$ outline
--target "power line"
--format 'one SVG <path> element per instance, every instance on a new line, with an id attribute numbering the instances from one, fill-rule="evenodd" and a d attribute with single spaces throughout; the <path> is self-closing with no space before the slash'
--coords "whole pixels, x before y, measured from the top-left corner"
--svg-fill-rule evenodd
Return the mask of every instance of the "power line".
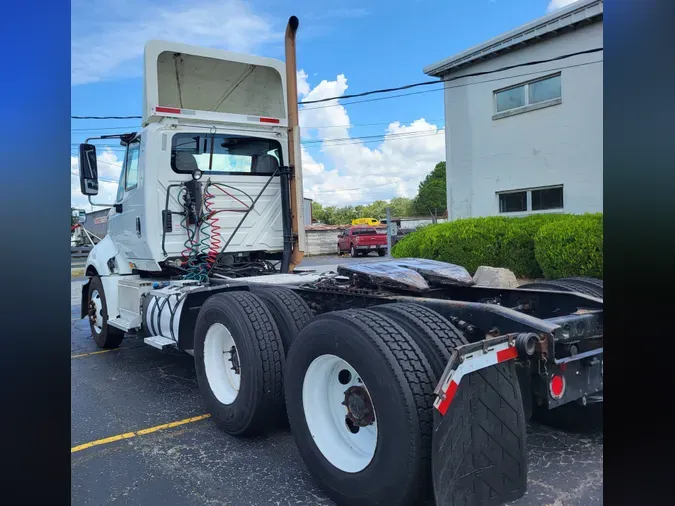
<path id="1" fill-rule="evenodd" d="M 312 125 L 302 126 L 303 129 L 315 129 L 319 130 L 323 129 L 340 128 L 350 128 L 357 127 L 390 125 L 396 122 L 403 124 L 407 123 L 411 123 L 420 119 L 424 119 L 428 122 L 444 122 L 444 118 L 433 119 L 417 118 L 413 120 L 400 120 L 383 122 L 360 124 L 350 124 L 334 125 L 316 126 Z M 138 124 L 133 126 L 126 126 L 102 128 L 93 128 L 71 129 L 71 132 L 88 132 L 116 130 L 122 129 L 141 128 Z"/>
<path id="2" fill-rule="evenodd" d="M 421 86 L 439 84 L 469 77 L 475 77 L 504 71 L 522 67 L 547 63 L 576 56 L 598 52 L 603 50 L 603 48 L 595 48 L 593 49 L 570 53 L 547 59 L 527 62 L 503 67 L 488 71 L 477 72 L 440 80 L 427 81 L 415 83 L 393 88 L 389 88 L 369 91 L 356 94 L 338 96 L 308 101 L 301 101 L 300 104 L 308 104 L 325 102 L 338 99 L 342 99 L 355 98 L 375 94 L 386 93 L 408 89 Z"/>
<path id="3" fill-rule="evenodd" d="M 109 127 L 103 128 L 87 128 L 75 129 L 71 129 L 71 132 L 75 132 L 82 131 L 80 132 L 101 131 L 105 131 L 121 129 L 136 129 L 141 127 L 139 125 L 135 125 L 131 126 L 132 125 L 128 126 Z"/>
<path id="4" fill-rule="evenodd" d="M 365 96 L 374 94 L 387 93 L 422 86 L 437 84 L 443 85 L 440 89 L 453 88 L 445 86 L 445 83 L 465 78 L 474 77 L 496 73 L 517 68 L 542 64 L 569 58 L 571 57 L 599 52 L 605 49 L 601 47 L 588 50 L 565 54 L 553 58 L 528 62 L 507 66 L 492 70 L 467 74 L 453 77 L 443 80 L 428 81 L 406 85 L 400 87 L 374 90 L 356 94 L 338 96 L 310 101 L 302 101 L 298 103 L 304 105 Z M 307 108 L 302 110 L 310 110 L 341 105 L 346 105 L 373 101 L 404 96 L 426 93 L 427 92 L 413 92 L 375 99 L 349 102 L 345 104 L 331 104 L 326 106 Z M 71 116 L 71 119 L 141 119 L 141 116 Z M 569 68 L 598 62 L 597 61 L 562 67 L 560 68 Z M 509 76 L 501 79 L 507 79 L 520 76 Z M 541 70 L 530 74 L 543 72 Z"/>
<path id="5" fill-rule="evenodd" d="M 337 146 L 355 144 L 367 144 L 375 142 L 412 139 L 422 137 L 444 134 L 443 128 L 432 131 L 425 130 L 421 131 L 405 132 L 390 134 L 382 134 L 366 136 L 346 137 L 334 139 L 311 140 L 301 142 L 302 145 L 315 145 L 319 144 L 325 146 Z M 123 153 L 126 149 L 113 145 L 99 144 L 98 146 L 106 150 Z M 70 149 L 77 150 L 77 143 L 72 143 Z"/>
<path id="6" fill-rule="evenodd" d="M 98 177 L 99 181 L 101 181 L 111 183 L 119 183 L 119 181 L 117 180 L 112 179 L 103 177 Z M 79 178 L 79 174 L 75 172 L 71 171 L 71 175 L 74 176 L 78 176 Z"/>
<path id="7" fill-rule="evenodd" d="M 408 132 L 397 134 L 389 134 L 348 138 L 334 139 L 328 139 L 320 141 L 307 141 L 303 143 L 303 145 L 314 144 L 320 144 L 328 146 L 334 146 L 366 143 L 395 140 L 400 140 L 444 134 L 444 130 L 437 130 L 435 131 L 426 131 Z"/>
<path id="8" fill-rule="evenodd" d="M 373 188 L 386 186 L 410 180 L 416 178 L 424 177 L 424 174 L 420 175 L 416 175 L 405 178 L 399 178 L 398 180 L 390 182 L 374 185 L 370 185 L 366 188 L 360 187 L 362 188 L 339 189 L 323 191 L 317 191 L 309 190 L 307 191 L 316 194 L 330 194 L 335 193 L 357 191 L 361 191 L 367 193 Z"/>
<path id="9" fill-rule="evenodd" d="M 342 106 L 379 101 L 408 96 L 430 93 L 463 87 L 478 84 L 493 82 L 538 74 L 545 72 L 554 72 L 558 70 L 562 70 L 568 68 L 574 68 L 598 63 L 604 60 L 597 60 L 595 61 L 582 63 L 559 67 L 554 69 L 549 69 L 545 71 L 540 70 L 513 75 L 483 80 L 477 83 L 465 83 L 452 86 L 445 86 L 441 88 L 430 90 L 406 93 L 385 97 L 381 97 L 344 103 L 339 103 L 300 109 L 305 111 L 325 108 Z"/>
<path id="10" fill-rule="evenodd" d="M 142 119 L 142 116 L 71 116 L 71 119 L 86 120 L 113 120 L 134 119 Z"/>

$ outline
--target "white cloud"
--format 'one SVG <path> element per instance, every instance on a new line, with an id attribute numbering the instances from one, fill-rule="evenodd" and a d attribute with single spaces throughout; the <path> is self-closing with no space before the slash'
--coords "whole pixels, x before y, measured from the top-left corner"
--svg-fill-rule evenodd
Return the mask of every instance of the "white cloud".
<path id="1" fill-rule="evenodd" d="M 91 199 L 95 202 L 110 204 L 114 203 L 117 193 L 119 176 L 120 176 L 122 162 L 112 150 L 107 149 L 97 155 L 97 161 L 99 180 L 99 194 Z M 87 197 L 81 194 L 80 189 L 78 166 L 78 156 L 71 156 L 71 206 L 89 211 L 92 210 Z"/>
<path id="2" fill-rule="evenodd" d="M 279 45 L 283 43 L 283 33 L 274 31 L 270 23 L 263 17 L 254 13 L 247 3 L 241 0 L 206 0 L 201 1 L 175 0 L 159 3 L 145 3 L 126 0 L 72 0 L 72 12 L 78 16 L 72 20 L 71 47 L 71 85 L 85 84 L 120 76 L 129 77 L 142 75 L 141 61 L 145 42 L 151 39 L 161 39 L 227 49 L 232 51 L 248 53 L 271 41 Z"/>
<path id="3" fill-rule="evenodd" d="M 304 96 L 308 94 L 310 90 L 310 88 L 307 80 L 308 76 L 305 71 L 301 69 L 296 73 L 297 77 L 297 90 L 299 96 Z"/>
<path id="4" fill-rule="evenodd" d="M 318 163 L 307 149 L 309 145 L 304 145 L 302 151 L 304 188 L 306 196 L 326 205 L 344 205 L 370 202 L 377 199 L 388 199 L 396 196 L 413 197 L 421 180 L 432 170 L 436 163 L 445 159 L 444 130 L 420 118 L 406 125 L 395 120 L 383 131 L 384 139 L 371 147 L 362 140 L 352 139 L 350 132 L 350 119 L 346 109 L 335 101 L 300 106 L 300 122 L 304 139 L 320 141 L 311 145 L 319 148 L 326 163 Z M 307 73 L 300 69 L 298 73 L 298 89 L 302 100 L 314 100 L 343 95 L 347 89 L 347 78 L 341 74 L 332 81 L 323 80 L 312 89 L 307 80 Z"/>
<path id="5" fill-rule="evenodd" d="M 551 0 L 548 5 L 547 9 L 547 13 L 550 13 L 556 10 L 560 9 L 578 1 L 579 0 Z"/>

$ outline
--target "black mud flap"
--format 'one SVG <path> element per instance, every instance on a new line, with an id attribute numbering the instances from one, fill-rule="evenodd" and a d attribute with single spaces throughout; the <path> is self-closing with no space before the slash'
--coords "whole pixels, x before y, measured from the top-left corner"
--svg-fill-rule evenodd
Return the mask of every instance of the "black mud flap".
<path id="1" fill-rule="evenodd" d="M 86 318 L 88 315 L 88 298 L 89 288 L 91 281 L 90 277 L 86 283 L 82 285 L 81 296 L 81 318 Z"/>
<path id="2" fill-rule="evenodd" d="M 508 360 L 464 375 L 441 395 L 434 411 L 434 429 L 432 439 L 432 467 L 434 494 L 437 506 L 494 506 L 518 499 L 525 494 L 527 479 L 526 438 L 526 419 L 514 360 Z"/>

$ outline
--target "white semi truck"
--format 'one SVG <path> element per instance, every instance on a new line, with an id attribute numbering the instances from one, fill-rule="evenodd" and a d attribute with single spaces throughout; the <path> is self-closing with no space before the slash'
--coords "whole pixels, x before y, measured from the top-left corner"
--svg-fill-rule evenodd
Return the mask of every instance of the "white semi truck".
<path id="1" fill-rule="evenodd" d="M 519 498 L 526 489 L 525 425 L 533 410 L 561 410 L 570 405 L 602 400 L 602 281 L 580 278 L 547 283 L 523 290 L 476 287 L 463 267 L 428 260 L 396 259 L 376 264 L 349 264 L 330 274 L 299 272 L 304 240 L 302 187 L 295 57 L 296 17 L 290 18 L 286 32 L 286 61 L 160 41 L 146 43 L 142 131 L 115 136 L 126 149 L 116 202 L 111 203 L 107 235 L 91 251 L 84 270 L 88 280 L 82 291 L 82 318 L 88 318 L 94 340 L 101 348 L 114 348 L 133 336 L 158 349 L 173 348 L 192 354 L 203 402 L 217 424 L 229 435 L 244 436 L 259 433 L 287 419 L 302 458 L 327 494 L 340 505 L 414 505 L 433 498 L 440 505 L 491 505 Z M 89 138 L 79 149 L 81 191 L 92 201 L 99 191 L 95 140 Z"/>

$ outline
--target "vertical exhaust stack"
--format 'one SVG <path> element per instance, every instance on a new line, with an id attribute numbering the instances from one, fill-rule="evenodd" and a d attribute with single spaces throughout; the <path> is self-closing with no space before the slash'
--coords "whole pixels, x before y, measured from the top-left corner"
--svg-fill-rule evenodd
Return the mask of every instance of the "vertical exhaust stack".
<path id="1" fill-rule="evenodd" d="M 297 86 L 296 44 L 295 39 L 299 21 L 297 17 L 290 16 L 285 33 L 285 53 L 287 93 L 289 141 L 289 165 L 293 165 L 294 169 L 290 176 L 290 205 L 293 241 L 293 247 L 290 260 L 289 272 L 293 271 L 296 266 L 300 264 L 304 255 L 304 220 L 302 220 L 303 209 L 302 172 L 301 161 L 299 120 Z"/>

